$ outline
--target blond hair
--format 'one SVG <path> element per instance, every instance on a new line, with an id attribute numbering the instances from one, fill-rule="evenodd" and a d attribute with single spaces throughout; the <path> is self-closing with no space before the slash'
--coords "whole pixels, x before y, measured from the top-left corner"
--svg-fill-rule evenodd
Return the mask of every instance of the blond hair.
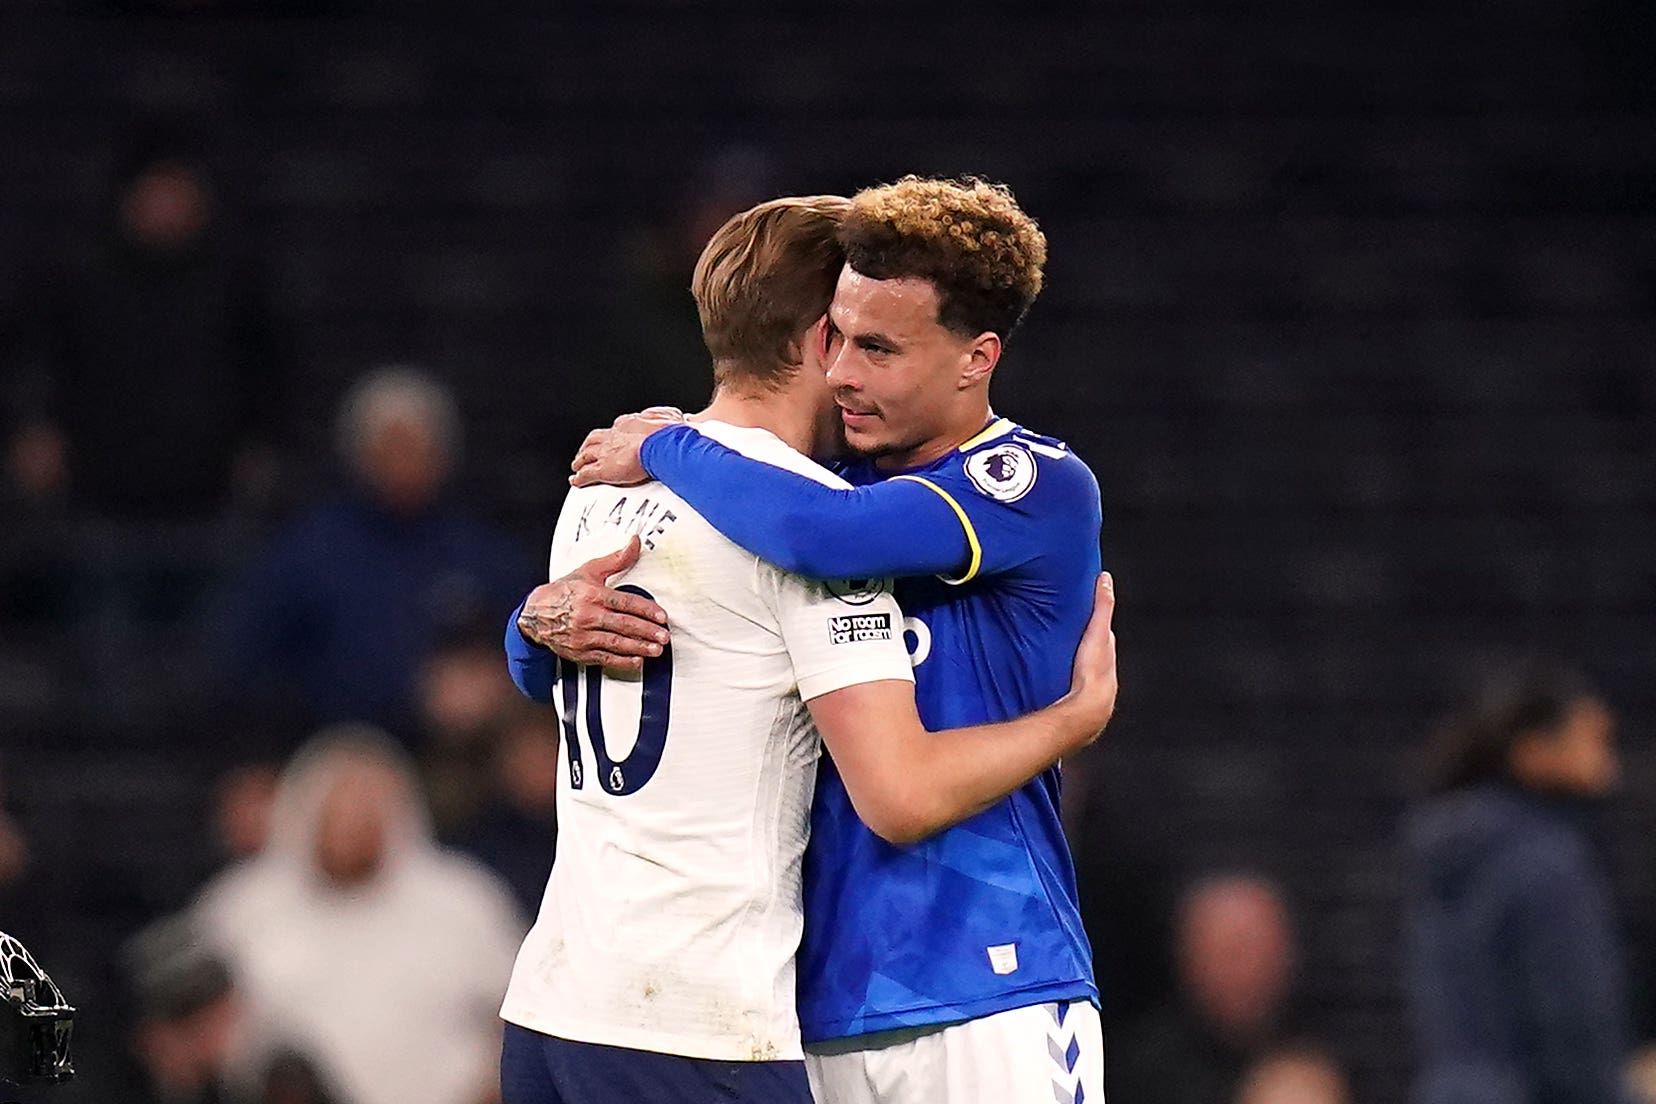
<path id="1" fill-rule="evenodd" d="M 909 175 L 894 183 L 867 189 L 854 196 L 840 233 L 848 264 L 856 271 L 874 279 L 920 278 L 931 282 L 939 294 L 939 323 L 966 335 L 994 332 L 1004 339 L 1016 328 L 1041 290 L 1047 253 L 1046 238 L 1005 185 L 974 178 L 932 179 Z"/>
<path id="2" fill-rule="evenodd" d="M 758 205 L 729 219 L 711 238 L 695 266 L 691 290 L 697 304 L 704 341 L 713 360 L 716 386 L 750 381 L 771 386 L 784 381 L 802 360 L 797 344 L 800 333 L 826 313 L 845 257 L 836 236 L 850 201 L 838 196 L 785 197 Z"/>

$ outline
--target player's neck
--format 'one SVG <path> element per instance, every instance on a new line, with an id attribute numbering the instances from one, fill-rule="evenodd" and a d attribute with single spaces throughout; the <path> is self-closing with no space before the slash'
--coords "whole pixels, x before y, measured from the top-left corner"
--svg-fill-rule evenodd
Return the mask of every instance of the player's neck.
<path id="1" fill-rule="evenodd" d="M 707 408 L 688 420 L 717 420 L 731 425 L 768 430 L 790 447 L 808 456 L 816 445 L 817 426 L 820 419 L 816 401 L 803 401 L 809 397 L 791 393 L 787 390 L 745 392 L 719 387 Z"/>
<path id="2" fill-rule="evenodd" d="M 924 467 L 947 455 L 980 433 L 995 416 L 985 401 L 980 407 L 975 405 L 957 418 L 953 418 L 946 427 L 923 442 L 909 448 L 880 455 L 874 459 L 874 468 L 886 472 L 900 472 Z"/>

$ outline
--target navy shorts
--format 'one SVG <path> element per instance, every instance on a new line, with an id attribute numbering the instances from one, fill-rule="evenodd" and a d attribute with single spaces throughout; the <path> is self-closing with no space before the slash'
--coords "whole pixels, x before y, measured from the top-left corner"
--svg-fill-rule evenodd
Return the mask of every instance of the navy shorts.
<path id="1" fill-rule="evenodd" d="M 747 1062 L 707 1060 L 565 1040 L 506 1023 L 501 1064 L 502 1104 L 813 1104 L 802 1061 Z"/>

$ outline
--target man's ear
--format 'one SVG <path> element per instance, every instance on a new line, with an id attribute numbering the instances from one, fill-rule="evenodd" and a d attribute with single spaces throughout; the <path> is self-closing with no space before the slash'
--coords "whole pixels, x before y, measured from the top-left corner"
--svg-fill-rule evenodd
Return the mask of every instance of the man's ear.
<path id="1" fill-rule="evenodd" d="M 986 331 L 973 340 L 969 348 L 957 382 L 957 388 L 964 391 L 986 383 L 998 363 L 1003 345 L 999 335 Z"/>
<path id="2" fill-rule="evenodd" d="M 813 347 L 819 357 L 826 363 L 831 349 L 831 330 L 828 316 L 826 312 L 815 324 L 810 331 Z"/>
<path id="3" fill-rule="evenodd" d="M 825 369 L 832 350 L 832 332 L 828 317 L 825 313 L 814 323 L 804 330 L 796 340 L 795 349 L 799 363 L 808 366 L 814 364 Z"/>

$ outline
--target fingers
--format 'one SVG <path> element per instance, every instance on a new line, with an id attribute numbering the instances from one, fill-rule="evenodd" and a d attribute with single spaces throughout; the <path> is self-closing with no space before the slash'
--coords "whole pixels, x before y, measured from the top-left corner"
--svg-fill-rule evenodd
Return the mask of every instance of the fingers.
<path id="1" fill-rule="evenodd" d="M 633 673 L 642 671 L 643 659 L 637 657 L 619 656 L 606 653 L 595 653 L 593 658 L 587 662 L 591 665 L 597 665 L 613 673 Z"/>
<path id="2" fill-rule="evenodd" d="M 1099 575 L 1095 585 L 1094 608 L 1083 638 L 1096 638 L 1099 634 L 1113 638 L 1113 616 L 1115 605 L 1115 593 L 1113 587 L 1113 578 L 1107 571 Z"/>
<path id="3" fill-rule="evenodd" d="M 647 482 L 650 476 L 643 466 L 640 456 L 643 441 L 655 431 L 673 423 L 658 420 L 639 424 L 642 430 L 628 426 L 618 429 L 600 430 L 590 433 L 572 461 L 570 482 L 572 486 L 582 487 L 600 483 L 627 486 Z"/>
<path id="4" fill-rule="evenodd" d="M 576 630 L 612 634 L 656 645 L 666 644 L 668 640 L 668 631 L 656 622 L 621 613 L 604 610 L 601 605 L 596 608 L 584 608 L 575 615 Z"/>
<path id="5" fill-rule="evenodd" d="M 635 534 L 623 547 L 605 555 L 587 561 L 570 574 L 583 579 L 601 584 L 614 575 L 631 567 L 637 563 L 641 549 L 641 542 Z"/>
<path id="6" fill-rule="evenodd" d="M 645 639 L 608 631 L 597 631 L 581 634 L 581 650 L 589 653 L 615 657 L 651 658 L 662 654 L 664 646 L 651 638 Z"/>
<path id="7" fill-rule="evenodd" d="M 585 466 L 596 461 L 601 452 L 604 442 L 612 431 L 608 429 L 597 429 L 592 431 L 584 438 L 571 463 L 571 470 L 576 471 Z"/>
<path id="8" fill-rule="evenodd" d="M 596 596 L 589 600 L 584 600 L 580 608 L 576 610 L 572 622 L 572 628 L 576 631 L 609 633 L 655 644 L 666 644 L 668 639 L 668 631 L 655 621 L 605 609 L 602 596 Z"/>
<path id="9" fill-rule="evenodd" d="M 655 603 L 641 596 L 622 591 L 610 590 L 605 593 L 604 604 L 607 608 L 618 613 L 659 625 L 667 625 L 667 614 Z M 661 630 L 664 639 L 665 631 Z"/>
<path id="10" fill-rule="evenodd" d="M 571 634 L 568 643 L 573 647 L 566 657 L 577 663 L 602 667 L 611 672 L 637 672 L 642 670 L 644 662 L 663 653 L 665 645 L 652 639 L 644 639 L 615 632 L 592 631 Z M 649 631 L 645 622 L 635 622 Z"/>
<path id="11" fill-rule="evenodd" d="M 1076 652 L 1072 674 L 1072 688 L 1087 705 L 1091 719 L 1097 725 L 1090 730 L 1094 740 L 1113 715 L 1119 688 L 1115 636 L 1112 626 L 1115 598 L 1112 579 L 1108 572 L 1100 575 L 1095 585 L 1095 602 L 1094 609 Z"/>
<path id="12" fill-rule="evenodd" d="M 610 428 L 612 432 L 647 436 L 657 430 L 684 421 L 684 414 L 675 407 L 653 407 L 640 413 L 625 415 L 616 419 Z"/>
<path id="13" fill-rule="evenodd" d="M 601 667 L 612 673 L 635 673 L 641 671 L 644 661 L 644 657 L 624 655 L 598 650 L 586 650 L 571 653 L 563 658 L 580 665 Z"/>

